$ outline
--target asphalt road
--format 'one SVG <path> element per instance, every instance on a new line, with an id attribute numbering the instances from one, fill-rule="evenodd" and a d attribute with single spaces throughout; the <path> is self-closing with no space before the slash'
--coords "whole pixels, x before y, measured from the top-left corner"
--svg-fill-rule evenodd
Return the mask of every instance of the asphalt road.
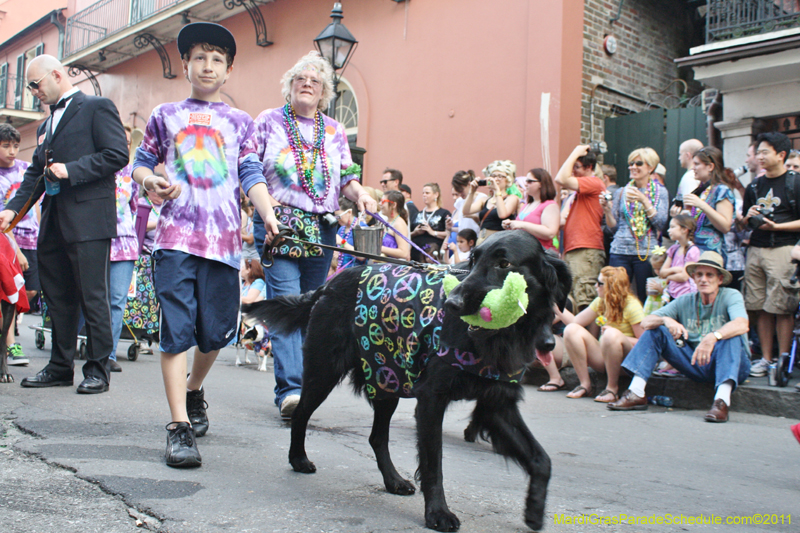
<path id="1" fill-rule="evenodd" d="M 114 375 L 109 393 L 91 396 L 76 395 L 75 388 L 22 389 L 17 382 L 43 368 L 50 353 L 35 349 L 32 332 L 23 327 L 22 344 L 32 363 L 27 367 L 11 367 L 17 383 L 0 385 L 0 532 L 125 532 L 143 528 L 171 532 L 407 532 L 424 530 L 422 495 L 396 496 L 385 493 L 368 441 L 372 409 L 345 386 L 338 388 L 312 418 L 306 449 L 319 470 L 314 476 L 294 473 L 288 464 L 289 429 L 273 404 L 273 374 L 235 366 L 235 349 L 224 350 L 205 384 L 211 430 L 198 442 L 204 463 L 200 469 L 185 471 L 166 468 L 163 457 L 168 416 L 157 355 L 141 355 L 136 363 L 125 359 L 125 343 L 119 349 L 123 373 Z M 521 407 L 528 424 L 553 460 L 545 532 L 800 531 L 800 447 L 787 428 L 796 421 L 733 412 L 729 424 L 705 424 L 702 411 L 668 410 L 658 407 L 642 413 L 613 413 L 591 400 L 569 400 L 561 392 L 545 394 L 526 386 L 526 400 Z M 450 508 L 461 518 L 463 532 L 527 532 L 522 517 L 527 479 L 520 468 L 493 453 L 489 443 L 466 444 L 461 437 L 472 406 L 467 402 L 452 406 L 444 421 L 444 484 Z M 412 478 L 416 467 L 414 400 L 402 401 L 393 421 L 391 450 L 400 474 Z M 633 516 L 664 520 L 713 515 L 724 520 L 721 525 L 569 524 L 569 518 L 590 515 L 592 521 Z M 724 525 L 726 518 L 776 515 L 778 525 Z M 26 324 L 36 323 L 36 317 L 25 317 Z"/>

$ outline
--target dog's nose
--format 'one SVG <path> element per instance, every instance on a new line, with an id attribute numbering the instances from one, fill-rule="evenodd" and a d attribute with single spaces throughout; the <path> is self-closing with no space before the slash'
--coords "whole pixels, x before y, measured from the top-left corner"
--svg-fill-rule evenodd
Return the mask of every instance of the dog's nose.
<path id="1" fill-rule="evenodd" d="M 555 339 L 551 337 L 551 339 L 545 342 L 542 349 L 539 351 L 546 352 L 550 352 L 554 350 L 556 346 Z"/>
<path id="2" fill-rule="evenodd" d="M 459 295 L 455 294 L 451 294 L 451 296 L 447 298 L 444 304 L 446 311 L 456 314 L 460 313 L 464 306 L 464 299 Z"/>

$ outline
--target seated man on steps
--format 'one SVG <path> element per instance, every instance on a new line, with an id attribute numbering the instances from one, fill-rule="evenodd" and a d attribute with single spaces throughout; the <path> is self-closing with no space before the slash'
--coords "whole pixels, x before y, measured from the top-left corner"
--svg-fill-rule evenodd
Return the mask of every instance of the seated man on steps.
<path id="1" fill-rule="evenodd" d="M 722 287 L 731 281 L 732 275 L 723 268 L 723 258 L 713 251 L 702 252 L 698 262 L 686 264 L 686 271 L 695 281 L 699 292 L 682 295 L 642 320 L 641 326 L 646 329 L 621 366 L 635 375 L 630 386 L 619 400 L 608 404 L 608 410 L 647 410 L 645 392 L 646 382 L 661 357 L 686 376 L 695 381 L 716 383 L 716 391 L 712 409 L 704 416 L 707 422 L 727 422 L 731 391 L 749 376 L 750 358 L 748 337 L 749 324 L 742 295 L 734 289 Z M 679 347 L 676 338 L 684 341 Z"/>

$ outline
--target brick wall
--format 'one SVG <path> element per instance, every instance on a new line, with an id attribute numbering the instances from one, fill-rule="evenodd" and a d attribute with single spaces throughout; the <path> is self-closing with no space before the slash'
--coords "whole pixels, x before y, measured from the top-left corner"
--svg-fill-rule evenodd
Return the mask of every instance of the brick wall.
<path id="1" fill-rule="evenodd" d="M 678 107 L 680 101 L 678 97 L 683 91 L 682 83 L 670 83 L 680 75 L 672 60 L 688 55 L 689 47 L 700 43 L 692 42 L 691 14 L 682 0 L 628 0 L 623 2 L 620 19 L 611 25 L 609 21 L 619 10 L 620 0 L 585 0 L 584 19 L 581 140 L 585 142 L 592 140 L 603 140 L 603 122 L 606 117 L 621 114 L 628 110 L 634 112 L 645 110 L 648 102 L 668 108 Z M 615 35 L 618 44 L 616 53 L 610 56 L 604 51 L 603 42 L 607 34 Z M 592 88 L 599 83 L 635 98 L 612 93 L 601 87 L 595 90 L 593 110 L 591 104 Z M 700 88 L 698 84 L 689 81 L 689 97 L 697 94 Z M 691 77 L 691 69 L 684 69 L 680 74 Z"/>

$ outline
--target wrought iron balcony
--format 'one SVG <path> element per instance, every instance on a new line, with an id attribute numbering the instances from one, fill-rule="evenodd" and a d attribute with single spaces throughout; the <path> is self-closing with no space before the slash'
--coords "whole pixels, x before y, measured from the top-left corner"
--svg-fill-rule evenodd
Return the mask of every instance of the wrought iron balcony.
<path id="1" fill-rule="evenodd" d="M 800 27 L 800 0 L 708 0 L 707 4 L 706 25 L 706 44 L 720 41 L 769 33 L 790 28 Z"/>
<path id="2" fill-rule="evenodd" d="M 186 0 L 101 0 L 70 17 L 67 22 L 64 56 L 68 57 L 112 35 L 180 3 Z"/>
<path id="3" fill-rule="evenodd" d="M 0 69 L 0 121 L 8 122 L 15 126 L 20 126 L 29 122 L 40 120 L 44 117 L 43 106 L 25 87 L 26 82 L 25 78 L 7 74 L 6 65 L 2 65 L 4 68 Z"/>

